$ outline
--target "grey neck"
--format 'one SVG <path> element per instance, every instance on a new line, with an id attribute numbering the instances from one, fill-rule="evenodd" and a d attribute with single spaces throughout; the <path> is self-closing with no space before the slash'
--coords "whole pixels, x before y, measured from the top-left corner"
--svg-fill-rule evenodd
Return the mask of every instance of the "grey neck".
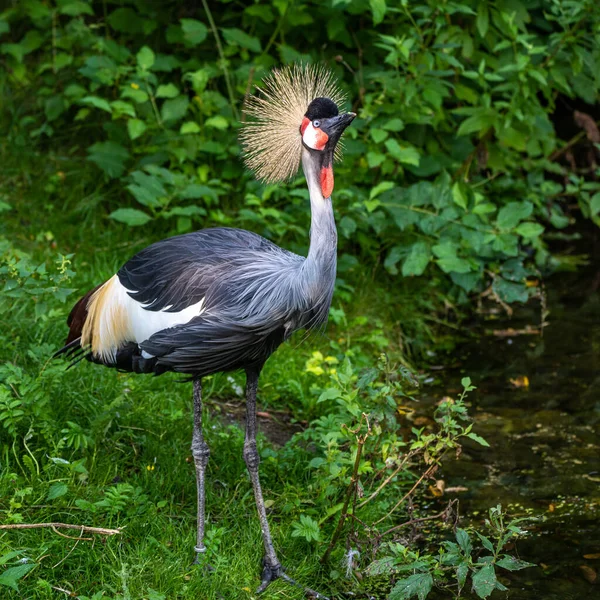
<path id="1" fill-rule="evenodd" d="M 302 269 L 304 282 L 314 301 L 322 305 L 328 311 L 336 275 L 337 247 L 337 235 L 331 199 L 323 197 L 321 189 L 320 178 L 322 162 L 323 158 L 320 153 L 303 148 L 302 164 L 309 191 L 311 208 L 311 223 L 309 252 Z"/>

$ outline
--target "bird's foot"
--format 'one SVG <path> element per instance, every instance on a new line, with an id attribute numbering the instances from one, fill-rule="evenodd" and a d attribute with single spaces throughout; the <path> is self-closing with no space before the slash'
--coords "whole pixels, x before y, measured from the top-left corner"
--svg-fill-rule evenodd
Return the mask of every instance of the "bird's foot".
<path id="1" fill-rule="evenodd" d="M 307 597 L 317 600 L 329 600 L 327 597 L 309 588 L 306 588 L 298 583 L 286 574 L 281 564 L 271 565 L 266 558 L 263 561 L 263 568 L 260 585 L 256 591 L 256 594 L 260 594 L 266 590 L 270 583 L 280 578 L 290 584 L 302 589 Z"/>
<path id="2" fill-rule="evenodd" d="M 207 563 L 206 556 L 206 546 L 196 547 L 195 548 L 196 555 L 193 564 L 200 566 L 207 573 L 214 572 L 215 569 L 209 564 Z"/>
<path id="3" fill-rule="evenodd" d="M 271 582 L 275 581 L 278 578 L 284 576 L 283 566 L 279 563 L 272 565 L 265 559 L 263 561 L 263 569 L 261 577 L 261 583 L 256 592 L 258 594 L 264 592 Z"/>

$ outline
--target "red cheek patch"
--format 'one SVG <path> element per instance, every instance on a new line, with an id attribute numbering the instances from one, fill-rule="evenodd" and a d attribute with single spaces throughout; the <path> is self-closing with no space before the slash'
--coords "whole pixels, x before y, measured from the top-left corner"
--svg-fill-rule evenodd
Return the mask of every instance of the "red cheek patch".
<path id="1" fill-rule="evenodd" d="M 300 131 L 301 135 L 304 135 L 304 133 L 310 121 L 307 117 L 304 117 L 300 127 Z"/>
<path id="2" fill-rule="evenodd" d="M 320 180 L 322 192 L 324 198 L 328 198 L 331 196 L 334 186 L 334 177 L 332 165 L 328 167 L 322 167 L 320 175 Z"/>
<path id="3" fill-rule="evenodd" d="M 327 134 L 320 129 L 315 128 L 316 136 L 316 147 L 315 149 L 319 150 L 323 150 L 329 139 Z"/>

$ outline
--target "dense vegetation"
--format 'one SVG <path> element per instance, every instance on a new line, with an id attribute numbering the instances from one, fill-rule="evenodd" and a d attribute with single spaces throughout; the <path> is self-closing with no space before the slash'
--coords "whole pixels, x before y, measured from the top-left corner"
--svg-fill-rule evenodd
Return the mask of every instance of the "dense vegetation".
<path id="1" fill-rule="evenodd" d="M 195 508 L 193 469 L 186 464 L 190 422 L 187 386 L 173 387 L 176 378 L 145 379 L 84 365 L 66 372 L 63 363 L 48 360 L 62 342 L 69 301 L 112 274 L 135 250 L 168 235 L 220 224 L 249 228 L 301 254 L 307 247 L 309 219 L 305 184 L 301 176 L 288 185 L 260 186 L 242 166 L 236 134 L 244 98 L 273 66 L 299 61 L 326 63 L 338 77 L 358 118 L 345 135 L 344 159 L 336 168 L 335 209 L 340 231 L 339 274 L 329 336 L 285 346 L 268 364 L 260 399 L 273 413 L 283 408 L 297 421 L 311 424 L 277 452 L 263 439 L 263 467 L 278 547 L 294 576 L 331 595 L 347 591 L 393 598 L 425 597 L 434 584 L 459 595 L 468 578 L 480 598 L 503 586 L 495 576 L 526 565 L 502 552 L 507 541 L 521 532 L 516 524 L 506 526 L 498 509 L 491 510 L 487 535 L 479 533 L 485 554 L 476 554 L 468 532 L 446 525 L 443 542 L 428 539 L 419 551 L 397 541 L 395 527 L 431 514 L 422 495 L 443 455 L 467 439 L 484 443 L 470 428 L 463 397 L 442 402 L 423 426 L 416 424 L 412 404 L 418 379 L 407 370 L 477 301 L 486 298 L 505 307 L 540 295 L 542 277 L 558 269 L 576 267 L 581 257 L 561 254 L 552 241 L 570 238 L 574 226 L 588 220 L 600 225 L 600 186 L 597 175 L 599 133 L 594 112 L 600 86 L 600 3 L 593 1 L 513 0 L 415 3 L 357 0 L 187 3 L 172 1 L 21 0 L 0 13 L 0 263 L 2 338 L 0 377 L 0 512 L 4 523 L 62 521 L 127 529 L 105 543 L 66 540 L 47 530 L 4 532 L 0 538 L 0 589 L 16 596 L 54 598 L 58 588 L 93 598 L 246 597 L 255 586 L 260 554 L 259 532 L 241 458 L 242 434 L 215 416 L 238 390 L 238 376 L 211 378 L 207 431 L 214 458 L 211 464 L 209 559 L 216 572 L 207 578 L 190 566 Z M 332 559 L 319 567 L 324 552 Z"/>

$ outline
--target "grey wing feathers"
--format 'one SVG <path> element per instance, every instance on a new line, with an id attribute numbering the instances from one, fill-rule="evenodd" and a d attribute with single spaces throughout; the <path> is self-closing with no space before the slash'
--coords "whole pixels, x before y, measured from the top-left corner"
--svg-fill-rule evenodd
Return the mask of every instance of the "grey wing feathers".
<path id="1" fill-rule="evenodd" d="M 146 310 L 155 311 L 178 312 L 200 301 L 221 273 L 245 250 L 267 251 L 278 247 L 255 233 L 236 229 L 222 228 L 213 228 L 170 238 L 151 245 L 140 252 L 126 263 L 117 273 L 119 280 L 133 299 L 143 304 Z"/>
<path id="2" fill-rule="evenodd" d="M 154 372 L 158 374 L 164 371 L 174 371 L 202 376 L 217 372 L 231 371 L 255 365 L 260 367 L 286 337 L 286 329 L 279 324 L 275 324 L 262 328 L 250 327 L 210 317 L 199 317 L 189 324 L 158 332 L 140 346 L 146 355 L 152 355 L 148 362 Z"/>

